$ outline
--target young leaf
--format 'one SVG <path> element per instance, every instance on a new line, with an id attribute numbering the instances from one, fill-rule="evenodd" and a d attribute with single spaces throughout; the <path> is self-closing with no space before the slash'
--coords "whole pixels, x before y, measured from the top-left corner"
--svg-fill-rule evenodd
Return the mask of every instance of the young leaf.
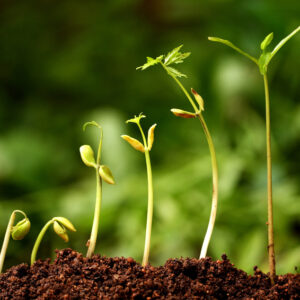
<path id="1" fill-rule="evenodd" d="M 260 57 L 258 61 L 258 65 L 259 65 L 260 72 L 262 75 L 266 74 L 268 65 L 272 57 L 270 52 L 263 52 Z"/>
<path id="2" fill-rule="evenodd" d="M 56 220 L 60 223 L 65 227 L 71 231 L 76 232 L 76 230 L 72 223 L 66 218 L 64 217 L 55 217 L 55 221 Z"/>
<path id="3" fill-rule="evenodd" d="M 181 78 L 182 77 L 187 77 L 186 75 L 180 72 L 176 69 L 168 66 L 166 66 L 166 68 L 169 74 L 172 76 Z"/>
<path id="4" fill-rule="evenodd" d="M 135 149 L 143 153 L 145 152 L 145 149 L 143 145 L 137 140 L 127 135 L 122 135 L 121 137 L 126 141 Z"/>
<path id="5" fill-rule="evenodd" d="M 53 227 L 53 228 L 56 234 L 60 237 L 66 242 L 70 241 L 69 240 L 69 238 L 66 232 L 66 230 L 59 222 L 55 221 L 54 220 Z"/>
<path id="6" fill-rule="evenodd" d="M 28 233 L 30 229 L 31 225 L 31 224 L 28 218 L 25 218 L 19 222 L 12 228 L 11 235 L 14 240 L 22 240 Z"/>
<path id="7" fill-rule="evenodd" d="M 175 64 L 182 63 L 184 59 L 190 55 L 190 53 L 181 53 L 180 50 L 181 49 L 183 45 L 180 45 L 180 46 L 174 49 L 167 54 L 164 60 L 164 63 L 166 66 L 175 63 Z"/>
<path id="8" fill-rule="evenodd" d="M 232 48 L 243 55 L 251 60 L 257 64 L 259 64 L 258 63 L 257 59 L 253 57 L 236 46 L 232 43 L 230 41 L 226 40 L 216 37 L 208 37 L 208 40 L 215 42 L 218 42 L 226 45 Z"/>
<path id="9" fill-rule="evenodd" d="M 204 111 L 204 101 L 202 97 L 192 88 L 191 89 L 192 94 L 193 92 L 194 97 L 198 104 L 200 109 L 200 111 Z"/>
<path id="10" fill-rule="evenodd" d="M 134 116 L 134 118 L 127 120 L 126 123 L 132 123 L 139 124 L 141 119 L 144 118 L 146 118 L 146 116 L 141 113 L 137 116 Z"/>
<path id="11" fill-rule="evenodd" d="M 147 57 L 147 62 L 143 65 L 136 68 L 137 71 L 139 69 L 144 70 L 156 64 L 157 64 L 162 61 L 163 57 L 163 55 L 161 55 L 159 56 L 154 59 L 150 57 Z"/>
<path id="12" fill-rule="evenodd" d="M 265 38 L 262 42 L 260 46 L 261 48 L 262 51 L 263 49 L 263 52 L 272 41 L 273 39 L 274 34 L 273 36 L 273 32 L 271 33 L 265 37 Z"/>
<path id="13" fill-rule="evenodd" d="M 154 140 L 154 131 L 157 125 L 158 124 L 155 124 L 151 126 L 148 131 L 148 150 L 150 151 L 152 148 Z"/>
<path id="14" fill-rule="evenodd" d="M 171 111 L 175 116 L 185 118 L 196 118 L 197 115 L 194 113 L 193 113 L 179 109 L 177 109 L 173 108 L 172 110 L 171 108 Z"/>
<path id="15" fill-rule="evenodd" d="M 99 169 L 99 173 L 102 179 L 109 184 L 115 184 L 115 181 L 111 171 L 107 166 L 103 165 L 101 165 Z"/>
<path id="16" fill-rule="evenodd" d="M 95 157 L 94 156 L 94 152 L 92 148 L 88 145 L 84 145 L 80 147 L 80 152 L 81 158 L 85 165 L 89 167 L 96 167 Z"/>

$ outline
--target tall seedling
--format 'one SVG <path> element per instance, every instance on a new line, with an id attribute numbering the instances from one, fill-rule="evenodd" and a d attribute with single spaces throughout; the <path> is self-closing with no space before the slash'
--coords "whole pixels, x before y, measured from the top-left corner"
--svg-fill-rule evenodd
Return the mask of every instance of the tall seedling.
<path id="1" fill-rule="evenodd" d="M 140 124 L 140 120 L 146 117 L 141 113 L 140 115 L 126 121 L 126 123 L 135 123 L 138 127 L 141 133 L 143 144 L 137 140 L 127 135 L 120 136 L 129 143 L 134 149 L 139 151 L 145 154 L 146 166 L 147 170 L 148 190 L 148 200 L 147 219 L 146 226 L 145 243 L 143 259 L 142 264 L 144 266 L 148 264 L 150 251 L 151 233 L 152 226 L 153 208 L 153 187 L 152 172 L 150 156 L 150 152 L 152 148 L 154 140 L 154 132 L 156 124 L 152 125 L 150 128 L 149 127 L 147 141 L 144 132 Z"/>
<path id="2" fill-rule="evenodd" d="M 102 128 L 99 124 L 94 121 L 84 123 L 83 130 L 85 130 L 88 125 L 94 126 L 100 129 L 100 140 L 97 153 L 97 160 L 95 160 L 94 153 L 93 149 L 88 145 L 84 145 L 80 147 L 80 152 L 81 158 L 85 165 L 89 167 L 94 167 L 96 174 L 96 199 L 94 215 L 92 229 L 88 245 L 87 257 L 90 258 L 94 254 L 97 239 L 99 226 L 101 205 L 102 199 L 102 178 L 106 182 L 110 184 L 115 184 L 115 181 L 111 171 L 107 166 L 101 164 L 101 152 L 102 148 L 103 132 Z"/>
<path id="3" fill-rule="evenodd" d="M 147 61 L 144 65 L 137 68 L 138 69 L 144 70 L 154 65 L 160 64 L 167 73 L 167 74 L 171 76 L 183 92 L 192 106 L 195 112 L 190 112 L 179 109 L 171 109 L 172 113 L 178 117 L 187 118 L 195 118 L 199 119 L 203 128 L 206 137 L 210 152 L 211 157 L 213 189 L 212 194 L 212 205 L 210 217 L 208 226 L 207 230 L 202 246 L 200 254 L 200 258 L 205 258 L 213 230 L 216 217 L 217 208 L 218 200 L 218 172 L 217 163 L 214 145 L 209 131 L 202 113 L 203 113 L 204 109 L 204 102 L 201 96 L 193 89 L 191 89 L 195 102 L 187 91 L 178 78 L 188 77 L 173 67 L 174 64 L 178 64 L 183 62 L 191 53 L 181 53 L 180 50 L 182 45 L 170 51 L 167 55 L 161 55 L 155 58 L 147 57 Z"/>
<path id="4" fill-rule="evenodd" d="M 272 41 L 273 37 L 273 33 L 271 33 L 265 37 L 260 46 L 261 50 L 261 54 L 258 59 L 250 55 L 239 48 L 232 43 L 230 41 L 215 37 L 210 37 L 208 38 L 210 41 L 217 42 L 224 44 L 232 48 L 252 61 L 258 66 L 260 73 L 263 77 L 265 94 L 266 126 L 266 141 L 267 163 L 267 175 L 268 207 L 268 248 L 269 260 L 270 278 L 273 285 L 276 276 L 275 261 L 274 240 L 273 219 L 272 184 L 272 169 L 271 146 L 270 123 L 270 108 L 269 91 L 267 75 L 268 66 L 270 62 L 275 55 L 286 42 L 291 38 L 300 30 L 300 26 L 297 28 L 286 37 L 278 43 L 272 51 L 268 51 L 267 48 Z"/>

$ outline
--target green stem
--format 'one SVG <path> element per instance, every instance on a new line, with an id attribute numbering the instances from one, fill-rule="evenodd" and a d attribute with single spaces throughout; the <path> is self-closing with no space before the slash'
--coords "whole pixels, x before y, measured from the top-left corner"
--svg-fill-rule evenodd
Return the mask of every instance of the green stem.
<path id="1" fill-rule="evenodd" d="M 96 245 L 99 227 L 100 216 L 102 197 L 102 181 L 101 177 L 99 173 L 100 164 L 101 156 L 102 143 L 103 137 L 103 131 L 101 126 L 100 128 L 101 133 L 100 136 L 100 140 L 98 148 L 97 157 L 96 178 L 97 185 L 96 190 L 96 200 L 95 207 L 94 216 L 91 234 L 87 253 L 87 258 L 91 258 L 94 253 Z"/>
<path id="2" fill-rule="evenodd" d="M 16 213 L 20 213 L 23 214 L 24 217 L 27 218 L 26 214 L 22 211 L 18 210 L 14 210 L 12 213 L 10 218 L 8 224 L 5 235 L 1 251 L 0 258 L 0 274 L 1 274 L 3 267 L 6 254 L 8 246 L 11 233 L 15 219 Z"/>
<path id="3" fill-rule="evenodd" d="M 175 81 L 179 86 L 186 96 L 193 107 L 195 112 L 198 116 L 203 128 L 209 148 L 210 152 L 212 168 L 212 186 L 213 184 L 212 191 L 212 205 L 211 210 L 210 217 L 207 230 L 205 236 L 202 246 L 200 254 L 200 258 L 206 257 L 207 250 L 211 237 L 216 217 L 218 200 L 218 172 L 216 156 L 214 145 L 209 131 L 203 116 L 202 114 L 189 94 L 181 83 L 174 75 L 169 73 L 165 66 L 161 63 L 163 67 L 167 72 Z"/>
<path id="4" fill-rule="evenodd" d="M 165 70 L 175 81 L 184 93 L 189 101 L 190 103 L 193 107 L 195 111 L 196 114 L 197 112 L 198 114 L 199 110 L 191 97 L 182 84 L 173 74 L 171 74 L 162 62 L 160 62 L 162 66 Z"/>
<path id="5" fill-rule="evenodd" d="M 265 73 L 264 78 L 265 99 L 266 111 L 266 138 L 267 160 L 267 176 L 268 206 L 268 243 L 269 265 L 271 282 L 273 285 L 276 276 L 275 261 L 274 241 L 273 218 L 273 214 L 272 191 L 272 168 L 271 145 L 270 122 L 270 109 L 269 92 L 267 76 Z"/>
<path id="6" fill-rule="evenodd" d="M 46 232 L 49 227 L 55 220 L 56 219 L 52 219 L 48 221 L 42 229 L 37 238 L 32 251 L 31 258 L 31 265 L 33 265 L 36 260 L 36 257 L 38 249 L 40 245 L 41 241 L 43 238 Z"/>
<path id="7" fill-rule="evenodd" d="M 153 214 L 153 185 L 152 172 L 150 156 L 147 143 L 146 138 L 142 129 L 141 125 L 138 123 L 137 124 L 139 128 L 143 139 L 145 150 L 145 155 L 147 172 L 148 188 L 148 199 L 147 218 L 146 229 L 145 240 L 144 253 L 143 257 L 142 266 L 146 266 L 148 264 L 149 258 L 151 239 L 152 222 Z"/>
<path id="8" fill-rule="evenodd" d="M 202 125 L 208 144 L 210 152 L 212 168 L 212 183 L 213 187 L 212 196 L 212 204 L 209 222 L 205 237 L 202 246 L 199 259 L 206 257 L 207 250 L 211 237 L 213 230 L 216 217 L 218 200 L 218 172 L 216 156 L 214 145 L 209 131 L 205 121 L 202 114 L 200 112 L 199 117 L 199 119 Z"/>

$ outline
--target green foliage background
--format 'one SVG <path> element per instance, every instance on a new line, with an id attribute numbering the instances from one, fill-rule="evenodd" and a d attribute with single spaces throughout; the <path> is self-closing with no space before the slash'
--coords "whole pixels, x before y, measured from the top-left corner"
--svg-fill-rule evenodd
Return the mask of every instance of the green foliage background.
<path id="1" fill-rule="evenodd" d="M 157 56 L 181 44 L 192 54 L 179 69 L 190 76 L 182 81 L 187 88 L 193 87 L 205 98 L 205 117 L 214 139 L 220 171 L 220 194 L 218 216 L 208 254 L 217 260 L 225 252 L 236 266 L 251 272 L 255 264 L 267 272 L 266 183 L 264 105 L 263 82 L 256 66 L 228 48 L 208 41 L 206 36 L 218 36 L 232 41 L 257 57 L 260 43 L 267 34 L 273 31 L 275 35 L 273 45 L 299 25 L 300 8 L 297 0 L 275 1 L 240 1 L 236 0 L 188 1 L 171 0 L 83 1 L 29 1 L 1 2 L 0 23 L 0 231 L 3 237 L 9 216 L 13 209 L 22 209 L 29 215 L 33 225 L 30 234 L 21 242 L 11 241 L 7 254 L 6 267 L 29 260 L 31 250 L 37 234 L 46 221 L 55 216 L 65 216 L 73 222 L 79 232 L 71 234 L 68 246 L 50 231 L 44 240 L 37 257 L 53 257 L 55 248 L 71 247 L 84 253 L 92 222 L 95 193 L 94 171 L 81 163 L 78 149 L 81 144 L 90 143 L 96 147 L 99 133 L 91 128 L 84 134 L 81 126 L 85 121 L 96 120 L 104 127 L 103 162 L 111 167 L 117 182 L 116 186 L 105 185 L 97 252 L 109 256 L 131 256 L 140 261 L 143 252 L 147 197 L 145 164 L 143 155 L 133 150 L 120 137 L 121 133 L 139 137 L 136 127 L 125 124 L 125 120 L 142 111 L 148 116 L 142 121 L 145 129 L 158 122 L 154 147 L 151 153 L 154 172 L 155 210 L 150 260 L 153 265 L 163 264 L 167 258 L 185 256 L 198 257 L 209 217 L 211 196 L 211 168 L 208 148 L 199 121 L 175 118 L 168 110 L 174 107 L 190 110 L 189 104 L 172 80 L 158 67 L 139 73 L 135 68 L 144 63 L 146 56 Z M 294 267 L 300 265 L 300 103 L 300 62 L 299 57 L 300 39 L 299 34 L 279 52 L 269 68 L 271 95 L 275 236 L 278 273 L 294 272 Z"/>

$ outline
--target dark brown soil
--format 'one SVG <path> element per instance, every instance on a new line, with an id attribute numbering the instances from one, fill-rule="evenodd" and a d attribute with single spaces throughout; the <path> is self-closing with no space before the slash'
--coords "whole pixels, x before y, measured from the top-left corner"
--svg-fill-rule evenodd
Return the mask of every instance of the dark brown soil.
<path id="1" fill-rule="evenodd" d="M 276 283 L 272 288 L 268 277 L 256 268 L 253 277 L 243 271 L 236 269 L 224 255 L 221 261 L 214 261 L 210 258 L 200 259 L 169 259 L 163 267 L 142 266 L 131 258 L 109 258 L 96 255 L 91 259 L 87 259 L 77 252 L 70 249 L 57 251 L 57 257 L 52 264 L 49 260 L 43 261 L 39 260 L 31 267 L 25 264 L 12 267 L 0 276 L 0 299 L 142 299 L 300 299 L 300 274 L 288 274 L 277 278 Z"/>

